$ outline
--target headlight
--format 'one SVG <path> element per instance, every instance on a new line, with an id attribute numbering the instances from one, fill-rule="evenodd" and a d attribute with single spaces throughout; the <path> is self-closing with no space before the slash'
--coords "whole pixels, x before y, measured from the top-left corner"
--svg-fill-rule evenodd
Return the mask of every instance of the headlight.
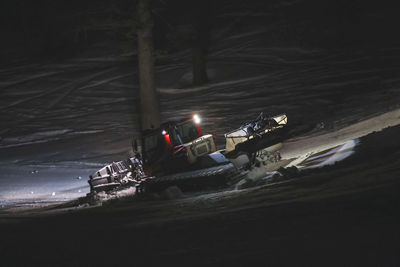
<path id="1" fill-rule="evenodd" d="M 201 120 L 198 114 L 194 114 L 196 115 L 193 115 L 193 119 L 196 124 L 200 124 Z"/>

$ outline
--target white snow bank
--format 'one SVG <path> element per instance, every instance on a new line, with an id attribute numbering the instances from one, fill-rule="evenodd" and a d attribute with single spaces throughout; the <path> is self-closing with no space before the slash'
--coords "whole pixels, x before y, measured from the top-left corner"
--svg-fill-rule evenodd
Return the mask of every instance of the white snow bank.
<path id="1" fill-rule="evenodd" d="M 353 140 L 369 134 L 375 131 L 380 131 L 385 128 L 398 125 L 400 124 L 400 109 L 391 111 L 351 125 L 336 131 L 325 133 L 315 136 L 308 136 L 289 140 L 285 142 L 281 151 L 280 151 L 282 159 L 286 159 L 304 157 L 304 155 L 317 153 L 343 144 L 351 140 Z"/>

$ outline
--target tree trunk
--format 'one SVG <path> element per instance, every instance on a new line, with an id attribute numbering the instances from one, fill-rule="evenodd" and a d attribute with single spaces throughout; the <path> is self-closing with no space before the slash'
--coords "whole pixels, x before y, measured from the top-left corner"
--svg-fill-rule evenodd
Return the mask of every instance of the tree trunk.
<path id="1" fill-rule="evenodd" d="M 206 52 L 204 48 L 200 46 L 194 46 L 192 49 L 192 54 L 193 74 L 193 84 L 196 85 L 200 85 L 205 83 L 208 82 L 208 78 L 206 70 Z"/>
<path id="2" fill-rule="evenodd" d="M 139 23 L 137 32 L 138 40 L 138 52 L 139 74 L 140 98 L 141 126 L 142 130 L 160 127 L 160 115 L 155 85 L 154 68 L 153 45 L 152 31 L 153 23 L 150 11 L 149 0 L 139 0 L 137 9 L 138 13 Z"/>
<path id="3" fill-rule="evenodd" d="M 193 85 L 200 85 L 208 82 L 208 78 L 206 68 L 206 60 L 208 44 L 208 35 L 207 30 L 205 25 L 196 25 L 195 28 L 194 37 L 192 41 L 192 54 L 193 76 Z"/>

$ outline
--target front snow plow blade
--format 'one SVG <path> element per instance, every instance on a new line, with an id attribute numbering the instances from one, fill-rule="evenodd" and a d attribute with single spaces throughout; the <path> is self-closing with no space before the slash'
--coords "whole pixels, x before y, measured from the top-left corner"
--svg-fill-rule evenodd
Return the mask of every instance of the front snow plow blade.
<path id="1" fill-rule="evenodd" d="M 283 114 L 272 117 L 265 116 L 261 113 L 256 120 L 244 124 L 237 129 L 225 134 L 226 142 L 226 155 L 228 158 L 233 157 L 242 152 L 250 154 L 281 142 L 286 139 L 287 135 L 287 116 Z"/>
<path id="2" fill-rule="evenodd" d="M 139 158 L 133 157 L 124 161 L 114 162 L 105 166 L 89 176 L 89 180 L 88 182 L 90 186 L 91 192 L 109 191 L 122 185 L 131 184 L 137 184 L 139 180 L 144 178 L 144 174 L 141 167 L 141 162 Z"/>

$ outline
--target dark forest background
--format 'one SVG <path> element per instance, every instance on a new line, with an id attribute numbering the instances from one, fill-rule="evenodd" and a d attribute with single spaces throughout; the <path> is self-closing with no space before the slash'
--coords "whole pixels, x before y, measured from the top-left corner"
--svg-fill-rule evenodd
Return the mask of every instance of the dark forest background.
<path id="1" fill-rule="evenodd" d="M 373 1 L 322 0 L 266 1 L 229 1 L 225 0 L 213 1 L 154 0 L 151 5 L 154 19 L 154 37 L 156 53 L 169 53 L 187 48 L 197 40 L 195 32 L 200 32 L 202 41 L 212 44 L 224 37 L 223 31 L 242 32 L 265 28 L 266 47 L 319 47 L 323 48 L 358 47 L 366 48 L 395 46 L 400 43 L 400 38 L 397 29 L 399 22 L 398 10 L 389 2 Z M 30 58 L 61 58 L 79 55 L 83 53 L 87 56 L 135 56 L 136 38 L 135 34 L 136 16 L 136 0 L 118 0 L 114 1 L 98 0 L 79 1 L 75 0 L 40 0 L 36 1 L 14 0 L 4 0 L 0 2 L 1 58 L 1 62 L 5 63 Z"/>

